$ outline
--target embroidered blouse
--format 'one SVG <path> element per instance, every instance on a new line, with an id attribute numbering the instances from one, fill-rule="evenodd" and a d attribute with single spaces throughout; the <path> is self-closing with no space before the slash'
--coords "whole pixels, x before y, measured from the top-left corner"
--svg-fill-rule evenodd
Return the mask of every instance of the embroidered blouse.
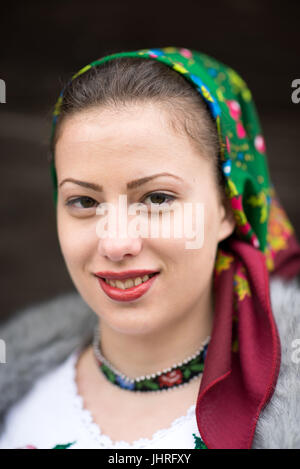
<path id="1" fill-rule="evenodd" d="M 0 437 L 0 449 L 136 449 L 144 448 L 161 449 L 199 449 L 206 448 L 200 436 L 196 420 L 195 409 L 195 403 L 187 410 L 186 414 L 174 420 L 168 428 L 160 429 L 153 434 L 151 439 L 141 438 L 133 442 L 119 441 L 112 441 L 108 435 L 103 434 L 99 425 L 94 422 L 90 411 L 84 408 L 83 398 L 79 395 L 75 379 L 76 364 L 81 350 L 80 346 L 61 364 L 38 379 L 30 391 L 10 408 L 5 417 L 3 431 Z"/>

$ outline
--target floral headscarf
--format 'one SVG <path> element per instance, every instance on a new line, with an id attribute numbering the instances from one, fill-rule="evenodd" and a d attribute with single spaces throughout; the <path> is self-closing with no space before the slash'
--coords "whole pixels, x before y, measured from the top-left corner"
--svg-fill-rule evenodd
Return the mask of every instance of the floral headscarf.
<path id="1" fill-rule="evenodd" d="M 112 54 L 92 62 L 73 76 L 71 81 L 91 68 L 118 57 L 138 57 L 158 60 L 179 73 L 192 84 L 205 100 L 215 121 L 220 143 L 220 156 L 226 183 L 226 193 L 230 201 L 236 223 L 235 233 L 218 245 L 214 274 L 214 296 L 215 300 L 214 323 L 197 400 L 196 411 L 197 424 L 204 442 L 208 448 L 251 448 L 254 433 L 259 414 L 272 396 L 277 381 L 280 365 L 280 342 L 270 303 L 269 280 L 270 275 L 279 275 L 285 278 L 293 278 L 300 270 L 300 248 L 293 229 L 271 183 L 266 158 L 266 147 L 260 124 L 250 91 L 244 81 L 234 70 L 211 57 L 197 51 L 184 48 L 165 47 Z M 56 104 L 53 118 L 52 139 L 63 96 L 63 90 Z M 51 170 L 54 187 L 54 200 L 57 201 L 57 182 L 54 162 L 52 158 Z"/>

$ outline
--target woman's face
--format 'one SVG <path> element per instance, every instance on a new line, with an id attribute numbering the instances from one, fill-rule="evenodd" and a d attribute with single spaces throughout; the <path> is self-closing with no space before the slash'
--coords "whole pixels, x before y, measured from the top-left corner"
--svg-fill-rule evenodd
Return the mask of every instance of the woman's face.
<path id="1" fill-rule="evenodd" d="M 175 133 L 169 124 L 165 111 L 152 103 L 133 105 L 116 110 L 101 108 L 78 113 L 64 121 L 56 147 L 56 167 L 58 183 L 57 226 L 60 245 L 70 275 L 81 296 L 97 315 L 116 331 L 135 334 L 151 332 L 184 320 L 192 312 L 200 314 L 204 298 L 212 292 L 212 280 L 217 244 L 232 233 L 235 223 L 225 215 L 225 210 L 220 202 L 210 161 L 200 155 L 187 137 Z M 150 213 L 142 215 L 144 222 L 150 222 L 151 205 L 172 209 L 172 199 L 184 209 L 185 204 L 204 204 L 204 238 L 202 248 L 187 249 L 187 242 L 192 240 L 183 233 L 181 237 L 121 236 L 117 234 L 114 238 L 100 237 L 96 226 L 103 216 L 95 212 L 105 202 L 114 207 L 118 216 L 119 195 L 127 196 L 127 205 L 143 202 Z M 148 269 L 160 272 L 147 292 L 136 300 L 120 302 L 111 298 L 103 291 L 95 274 L 100 271 L 121 272 L 136 269 Z M 128 183 L 159 173 L 171 174 L 154 178 L 145 183 L 127 188 Z M 134 216 L 126 214 L 128 225 Z M 69 182 L 65 179 L 72 179 L 82 183 Z M 96 190 L 96 186 L 102 186 L 102 192 Z M 195 210 L 193 225 L 195 229 Z"/>

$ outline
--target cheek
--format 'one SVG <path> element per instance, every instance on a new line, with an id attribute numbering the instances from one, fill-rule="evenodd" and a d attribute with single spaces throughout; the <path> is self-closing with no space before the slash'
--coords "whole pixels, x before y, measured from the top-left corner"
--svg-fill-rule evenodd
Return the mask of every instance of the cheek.
<path id="1" fill-rule="evenodd" d="M 169 260 L 172 265 L 176 265 L 180 267 L 181 262 L 193 263 L 194 258 L 202 262 L 213 262 L 218 241 L 218 234 L 219 226 L 218 211 L 216 205 L 212 203 L 209 204 L 202 202 L 198 208 L 195 203 L 191 204 L 179 214 L 175 221 L 174 217 L 171 217 L 171 235 L 163 238 L 160 230 L 160 235 L 158 239 L 151 239 L 147 240 L 162 256 Z M 178 231 L 180 237 L 175 237 L 175 224 L 180 228 Z"/>
<path id="2" fill-rule="evenodd" d="M 213 205 L 204 204 L 203 217 L 193 224 L 195 232 L 198 224 L 201 230 L 201 237 L 199 233 L 195 243 L 194 238 L 192 243 L 193 249 L 186 249 L 186 240 L 177 246 L 177 254 L 181 253 L 181 257 L 184 264 L 185 277 L 192 283 L 198 282 L 199 285 L 207 285 L 210 281 L 213 272 L 215 261 L 216 252 L 218 244 L 218 236 L 219 222 L 216 207 Z"/>
<path id="3" fill-rule="evenodd" d="M 89 227 L 85 227 L 77 223 L 72 220 L 62 216 L 63 217 L 58 217 L 57 223 L 58 231 L 58 236 L 61 249 L 63 256 L 68 268 L 82 267 L 88 260 L 93 249 L 95 249 L 95 241 L 94 243 L 95 236 L 92 236 L 92 231 Z"/>
<path id="4" fill-rule="evenodd" d="M 189 290 L 194 282 L 201 284 L 207 282 L 213 270 L 215 260 L 216 248 L 215 234 L 216 228 L 212 223 L 211 226 L 204 227 L 204 239 L 202 247 L 194 247 L 198 245 L 193 238 L 187 237 L 179 239 L 163 239 L 163 238 L 148 240 L 146 242 L 149 249 L 157 258 L 162 260 L 166 267 L 167 275 L 166 279 L 173 283 L 173 281 L 179 281 Z M 186 247 L 192 244 L 193 248 Z"/>

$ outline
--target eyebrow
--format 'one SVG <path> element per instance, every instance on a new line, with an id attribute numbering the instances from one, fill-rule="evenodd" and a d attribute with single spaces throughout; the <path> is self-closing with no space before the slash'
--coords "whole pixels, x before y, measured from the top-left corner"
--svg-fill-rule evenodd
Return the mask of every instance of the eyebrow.
<path id="1" fill-rule="evenodd" d="M 163 176 L 170 176 L 181 181 L 183 181 L 183 179 L 176 175 L 170 173 L 164 172 L 145 177 L 138 179 L 132 181 L 127 183 L 127 189 L 131 190 L 142 185 L 155 178 Z M 60 188 L 65 182 L 71 182 L 86 188 L 88 188 L 98 192 L 103 192 L 103 187 L 95 183 L 93 183 L 77 180 L 73 178 L 65 178 L 59 185 Z"/>

